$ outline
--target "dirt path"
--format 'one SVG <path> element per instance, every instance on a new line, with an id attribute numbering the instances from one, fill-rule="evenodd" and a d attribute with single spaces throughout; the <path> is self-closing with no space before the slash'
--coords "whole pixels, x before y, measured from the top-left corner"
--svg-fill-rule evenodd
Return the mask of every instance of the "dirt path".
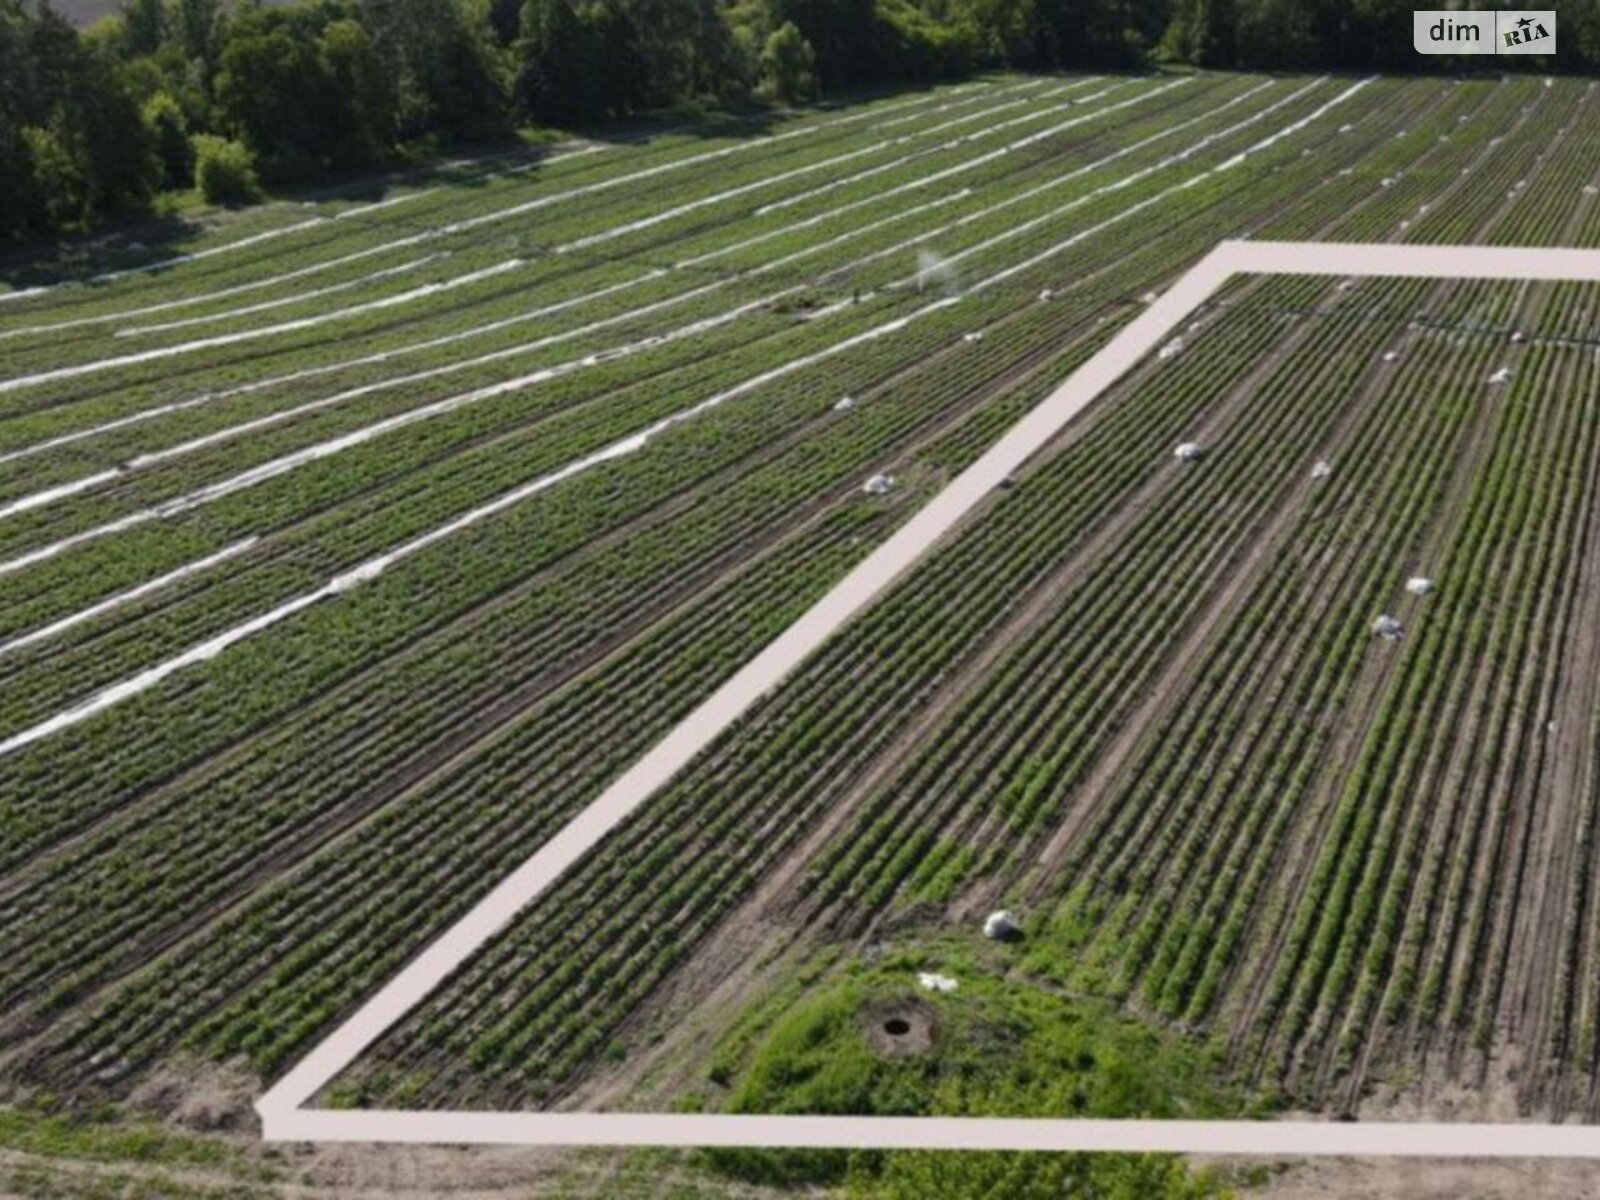
<path id="1" fill-rule="evenodd" d="M 1532 1160 L 1329 1159 L 1276 1162 L 1194 1158 L 1195 1166 L 1216 1168 L 1235 1174 L 1265 1171 L 1265 1181 L 1238 1188 L 1241 1200 L 1469 1200 L 1600 1200 L 1600 1179 L 1591 1163 Z"/>

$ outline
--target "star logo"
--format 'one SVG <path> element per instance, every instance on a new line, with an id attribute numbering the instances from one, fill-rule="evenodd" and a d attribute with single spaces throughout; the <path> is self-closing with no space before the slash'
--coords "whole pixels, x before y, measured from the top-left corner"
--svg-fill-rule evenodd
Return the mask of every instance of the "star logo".
<path id="1" fill-rule="evenodd" d="M 1516 23 L 1525 30 L 1529 26 L 1533 24 L 1533 22 L 1530 18 L 1524 17 Z"/>

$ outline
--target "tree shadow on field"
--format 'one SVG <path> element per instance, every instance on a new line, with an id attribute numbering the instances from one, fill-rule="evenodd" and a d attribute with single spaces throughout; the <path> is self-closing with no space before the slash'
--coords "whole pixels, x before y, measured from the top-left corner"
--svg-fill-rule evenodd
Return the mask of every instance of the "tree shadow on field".
<path id="1" fill-rule="evenodd" d="M 0 252 L 0 285 L 14 289 L 69 284 L 98 289 L 108 282 L 94 278 L 105 273 L 145 267 L 203 248 L 197 239 L 223 233 L 212 245 L 295 224 L 314 214 L 301 208 L 324 205 L 351 206 L 375 203 L 413 189 L 441 185 L 466 189 L 485 187 L 499 172 L 519 168 L 535 179 L 539 164 L 560 150 L 553 141 L 535 145 L 514 136 L 453 148 L 433 162 L 393 166 L 381 172 L 329 172 L 314 183 L 273 189 L 265 203 L 243 206 L 220 205 L 195 211 L 136 216 L 81 236 L 60 238 Z M 315 215 L 333 216 L 339 209 L 329 208 Z M 232 227 L 238 231 L 233 239 L 225 232 Z"/>
<path id="2" fill-rule="evenodd" d="M 901 81 L 838 92 L 816 102 L 791 106 L 752 103 L 719 109 L 690 104 L 665 112 L 654 113 L 576 130 L 574 135 L 589 141 L 611 145 L 646 146 L 668 137 L 702 140 L 765 137 L 785 125 L 846 110 L 852 106 L 924 95 L 965 82 L 992 81 L 1000 77 L 977 72 L 967 78 L 935 81 Z"/>
<path id="3" fill-rule="evenodd" d="M 942 84 L 899 84 L 838 94 L 816 103 L 792 107 L 755 105 L 713 111 L 694 105 L 573 131 L 569 138 L 532 142 L 516 135 L 447 150 L 432 162 L 374 173 L 326 175 L 313 184 L 274 191 L 268 203 L 240 209 L 213 209 L 139 217 L 84 235 L 0 251 L 0 290 L 72 284 L 88 288 L 104 287 L 110 282 L 95 278 L 107 273 L 147 267 L 213 245 L 296 224 L 313 213 L 296 211 L 303 206 L 373 204 L 410 189 L 432 186 L 479 190 L 512 169 L 526 182 L 537 181 L 544 163 L 584 143 L 640 150 L 666 142 L 707 142 L 762 138 L 800 121 L 825 117 L 857 105 L 929 94 Z M 295 255 L 292 237 L 279 248 L 269 239 L 257 259 L 265 266 L 279 255 Z"/>
<path id="4" fill-rule="evenodd" d="M 45 286 L 87 278 L 93 274 L 181 253 L 183 241 L 205 230 L 203 224 L 177 215 L 145 219 L 89 235 L 24 246 L 0 254 L 0 283 L 15 289 Z"/>
<path id="5" fill-rule="evenodd" d="M 505 170 L 518 170 L 535 179 L 541 163 L 567 148 L 552 136 L 540 142 L 509 134 L 499 138 L 451 147 L 425 162 L 403 162 L 380 171 L 329 171 L 314 182 L 272 188 L 265 203 L 136 215 L 89 233 L 0 250 L 0 287 L 16 289 L 72 283 L 93 289 L 106 285 L 96 275 L 150 266 L 201 248 L 200 238 L 221 233 L 214 245 L 297 223 L 313 215 L 332 216 L 343 208 L 379 202 L 410 190 L 432 186 L 472 189 L 486 186 Z M 315 214 L 302 208 L 331 205 Z M 271 262 L 272 253 L 264 251 L 261 262 Z M 165 203 L 182 203 L 172 193 Z"/>

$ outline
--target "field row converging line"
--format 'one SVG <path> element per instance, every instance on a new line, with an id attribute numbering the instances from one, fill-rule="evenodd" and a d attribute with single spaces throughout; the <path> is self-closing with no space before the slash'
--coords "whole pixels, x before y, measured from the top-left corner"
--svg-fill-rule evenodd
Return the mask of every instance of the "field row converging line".
<path id="1" fill-rule="evenodd" d="M 186 400 L 167 403 L 0 454 L 0 464 L 52 450 L 164 416 L 268 388 L 443 347 L 582 305 L 647 283 L 664 275 L 664 268 L 654 268 L 628 281 L 603 287 L 571 299 L 409 345 L 263 379 Z M 677 267 L 698 267 L 775 238 L 784 237 L 867 206 L 875 206 L 906 192 L 922 189 L 998 159 L 1035 142 L 1083 123 L 1156 97 L 1188 81 L 1181 80 L 1011 142 L 991 152 L 865 198 L 846 202 L 782 227 L 676 262 Z M 641 308 L 634 316 L 651 310 Z"/>
<path id="2" fill-rule="evenodd" d="M 743 381 L 585 457 L 509 491 L 400 546 L 336 576 L 321 587 L 301 595 L 95 694 L 86 700 L 0 742 L 1 757 L 68 728 L 157 686 L 172 674 L 214 658 L 229 647 L 275 625 L 318 602 L 335 597 L 381 576 L 387 569 L 437 543 L 598 466 L 641 452 L 657 436 L 777 379 L 865 343 L 898 332 L 919 317 L 957 303 L 957 298 L 945 298 Z"/>
<path id="3" fill-rule="evenodd" d="M 436 415 L 442 405 L 454 407 L 523 387 L 542 378 L 543 372 L 463 394 L 399 416 L 272 462 L 158 508 L 138 512 L 0 564 L 0 574 L 9 573 L 54 555 L 92 538 L 118 532 L 202 504 L 286 472 L 303 463 L 357 445 L 393 427 Z M 125 699 L 151 688 L 174 671 L 207 659 L 244 637 L 248 637 L 324 597 L 338 594 L 365 577 L 371 563 L 340 577 L 325 588 L 286 605 L 278 617 L 261 625 L 262 617 L 200 645 L 121 684 L 114 685 L 74 707 L 22 731 L 0 744 L 0 755 L 19 749 L 98 713 Z M 863 342 L 899 330 L 919 318 L 957 302 L 960 297 L 948 297 L 865 331 L 816 353 L 799 358 L 673 416 L 646 431 L 646 436 L 634 435 L 535 482 L 534 491 L 515 490 L 518 500 L 535 494 L 577 472 L 619 456 L 618 447 L 627 446 L 626 454 L 639 450 L 653 433 L 696 415 L 762 383 Z M 1028 261 L 1033 264 L 1122 219 L 1142 206 L 1136 206 Z M 973 291 L 981 291 L 1013 272 L 1010 267 L 974 284 Z M 1360 89 L 1359 84 L 1316 112 L 1320 115 Z M 499 511 L 498 502 L 492 502 L 483 516 Z M 1309 118 L 1295 124 L 1302 129 Z M 695 330 L 695 324 L 683 329 Z"/>
<path id="4" fill-rule="evenodd" d="M 363 385 L 271 413 L 134 458 L 121 465 L 23 497 L 0 508 L 0 519 L 29 511 L 152 467 L 364 396 L 525 355 L 660 312 L 730 286 L 736 279 L 760 277 L 854 238 L 961 199 L 969 193 L 962 191 L 897 213 L 752 269 L 744 275 L 717 280 L 633 309 L 527 343 L 388 380 Z M 145 519 L 176 514 L 362 442 L 379 435 L 520 388 L 557 379 L 580 370 L 606 364 L 712 331 L 803 289 L 794 285 L 660 334 L 653 334 L 406 411 L 309 449 L 292 453 L 151 510 Z M 0 564 L 0 576 L 53 555 L 59 550 L 101 536 L 91 529 Z M 655 270 L 610 289 L 614 292 L 667 273 Z M 128 527 L 120 519 L 106 524 L 108 533 Z"/>
<path id="5" fill-rule="evenodd" d="M 260 430 L 291 418 L 327 408 L 332 405 L 366 395 L 370 395 L 379 390 L 419 381 L 455 371 L 466 370 L 472 366 L 480 366 L 516 355 L 525 354 L 535 349 L 542 349 L 578 336 L 583 333 L 593 333 L 609 325 L 613 325 L 661 310 L 692 298 L 697 298 L 726 285 L 732 280 L 718 280 L 718 282 L 711 283 L 677 295 L 634 310 L 595 322 L 561 334 L 552 334 L 524 346 L 511 347 L 474 358 L 469 358 L 427 371 L 423 371 L 387 381 L 378 382 L 353 389 L 346 390 L 335 395 L 299 405 L 292 408 L 263 416 L 227 429 L 190 440 L 177 446 L 153 453 L 145 454 L 121 466 L 86 476 L 72 482 L 56 486 L 24 496 L 0 508 L 0 520 L 49 504 L 81 494 L 122 477 L 132 470 L 136 470 L 155 465 L 194 451 L 201 450 L 207 446 L 216 445 L 230 438 Z M 903 242 L 895 243 L 884 250 L 879 250 L 831 272 L 828 275 L 837 275 L 840 270 L 849 270 L 866 262 L 873 261 L 889 254 L 897 253 L 925 241 L 929 237 L 954 228 L 956 224 L 961 224 L 983 218 L 989 214 L 1002 209 L 1022 198 L 1031 197 L 1047 187 L 1052 187 L 1079 177 L 1087 171 L 1095 170 L 1100 166 L 1108 165 L 1124 155 L 1129 150 L 1120 150 L 1079 168 L 1031 190 L 1020 197 L 1005 198 L 999 202 L 991 203 L 980 210 L 970 214 L 961 222 L 940 227 L 929 234 L 918 235 Z M 896 222 L 952 202 L 970 197 L 971 193 L 964 189 L 929 203 L 893 213 L 887 218 L 883 218 L 852 230 L 824 242 L 811 246 L 807 246 L 801 250 L 770 262 L 747 272 L 746 277 L 752 277 L 764 274 L 796 262 L 813 254 L 819 253 L 854 237 L 858 237 L 886 226 L 892 222 Z M 1062 130 L 1115 110 L 1155 96 L 1183 82 L 1179 80 L 1156 90 L 1145 93 L 1138 97 L 1098 111 L 1085 117 L 1079 117 L 1040 133 L 1031 134 L 1018 142 L 1013 142 L 1010 147 L 1002 147 L 1007 150 L 1030 143 L 1044 134 L 1057 133 Z M 1257 93 L 1262 88 L 1255 88 L 1248 93 L 1224 104 L 1217 109 L 1184 122 L 1177 126 L 1173 126 L 1173 130 L 1164 131 L 1142 141 L 1137 145 L 1142 147 L 1194 122 L 1212 117 Z M 580 366 L 594 365 L 598 362 L 609 362 L 619 355 L 635 352 L 629 347 L 625 346 L 603 351 L 593 355 L 588 355 L 572 365 L 564 365 L 574 370 Z M 612 293 L 630 288 L 660 277 L 665 273 L 658 269 L 636 277 L 632 280 L 612 286 L 606 290 Z M 52 556 L 39 551 L 37 555 L 24 555 L 7 563 L 0 563 L 0 574 L 4 574 L 21 566 Z M 205 402 L 206 398 L 202 397 L 190 402 L 179 402 L 172 405 L 163 405 L 159 413 L 173 413 Z M 526 319 L 526 314 L 519 317 L 505 318 L 500 322 L 485 326 L 480 326 L 469 332 L 481 334 L 497 326 L 502 327 Z M 932 179 L 919 179 L 892 190 L 885 195 L 891 195 L 920 187 L 926 186 Z M 1210 143 L 1217 136 L 1225 136 L 1235 130 L 1228 130 L 1221 134 L 1214 134 L 1213 138 L 1203 139 L 1183 155 L 1173 158 L 1174 163 Z M 76 440 L 94 430 L 85 430 L 85 434 L 80 435 L 74 434 L 64 435 L 60 438 L 51 438 L 49 445 L 64 445 L 71 440 Z M 705 254 L 694 260 L 697 264 L 717 258 L 728 252 L 732 248 L 723 248 L 723 250 Z M 58 546 L 64 549 L 71 544 L 79 544 L 83 541 L 88 541 L 88 536 L 79 535 L 74 538 L 62 539 Z M 1266 116 L 1293 97 L 1293 96 L 1260 112 L 1245 125 Z M 536 376 L 527 376 L 522 382 L 540 382 L 548 378 L 557 378 L 557 376 L 543 376 L 537 373 Z M 9 458 L 16 458 L 30 452 L 29 450 L 14 451 L 7 456 L 0 456 L 0 462 L 4 462 Z M 134 418 L 126 418 L 116 422 L 110 422 L 110 427 L 122 427 L 132 423 Z M 118 531 L 128 527 L 119 521 L 110 523 L 110 531 Z M 1115 190 L 1115 187 L 1103 187 L 1084 199 L 1092 198 L 1096 195 L 1100 195 L 1109 190 Z M 261 386 L 258 381 L 256 384 L 247 384 L 240 389 L 235 389 L 231 394 Z M 646 342 L 635 342 L 632 346 L 650 347 L 651 343 L 646 338 Z M 968 165 L 957 165 L 957 168 L 952 168 L 952 174 L 958 168 L 965 171 Z M 559 307 L 569 307 L 577 301 L 569 301 Z M 599 293 L 590 293 L 588 298 L 597 298 Z M 782 230 L 774 230 L 774 234 L 761 235 L 768 238 Z M 749 242 L 735 244 L 739 246 L 747 246 Z M 392 421 L 400 422 L 403 418 L 392 418 Z M 1076 202 L 1068 208 L 1073 208 L 1080 202 Z M 549 306 L 541 312 L 549 312 Z M 97 428 L 103 430 L 108 426 L 102 426 Z M 1141 178 L 1145 171 L 1135 178 Z M 812 219 L 821 219 L 822 214 L 818 214 L 818 218 Z M 1047 219 L 1054 214 L 1046 214 Z M 1030 222 L 1030 227 L 1038 222 Z M 1243 126 L 1234 126 L 1236 130 Z M 399 423 L 391 427 L 400 427 Z M 1295 97 L 1302 93 L 1294 93 Z M 989 158 L 990 154 L 983 157 Z M 51 546 L 44 549 L 50 550 Z M 882 200 L 882 196 L 877 199 Z"/>
<path id="6" fill-rule="evenodd" d="M 519 258 L 509 262 L 428 285 L 400 295 L 373 300 L 274 325 L 194 340 L 143 352 L 116 356 L 0 381 L 0 393 L 286 333 L 292 333 L 422 299 L 440 292 L 476 282 L 524 265 Z M 634 221 L 625 222 L 554 248 L 555 253 L 566 254 L 705 208 L 876 153 L 888 147 L 926 135 L 916 131 L 803 165 L 659 211 Z M 384 244 L 389 249 L 412 245 L 449 233 L 460 232 L 511 210 L 501 210 Z M 232 318 L 259 309 L 310 299 L 319 293 L 315 292 L 196 319 L 188 324 Z M 183 326 L 185 321 L 170 325 L 120 331 L 118 336 Z M 517 207 L 524 211 L 553 202 L 557 197 L 542 197 Z M 1124 85 L 1119 83 L 1085 98 L 1060 107 L 1086 103 Z M 369 255 L 370 249 L 342 259 L 346 262 Z M 988 137 L 992 129 L 968 136 L 974 138 Z M 379 271 L 368 279 L 379 279 L 389 273 Z M 1024 120 L 1033 120 L 1044 114 L 1034 114 Z"/>
<path id="7" fill-rule="evenodd" d="M 338 320 L 411 303 L 519 269 L 526 265 L 522 259 L 512 259 L 441 282 L 425 284 L 402 293 L 319 314 L 247 330 L 233 332 L 51 370 L 0 381 L 0 394 L 11 392 L 59 380 L 77 377 L 283 334 L 299 332 Z"/>

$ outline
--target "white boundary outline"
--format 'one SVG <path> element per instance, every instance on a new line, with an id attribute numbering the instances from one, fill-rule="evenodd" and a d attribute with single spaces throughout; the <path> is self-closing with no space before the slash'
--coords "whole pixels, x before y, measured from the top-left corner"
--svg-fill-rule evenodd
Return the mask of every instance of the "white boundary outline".
<path id="1" fill-rule="evenodd" d="M 265 1139 L 395 1143 L 734 1146 L 1028 1150 L 1160 1151 L 1217 1154 L 1600 1158 L 1600 1126 L 1401 1122 L 1110 1120 L 1062 1118 L 870 1117 L 612 1113 L 357 1111 L 308 1108 L 310 1099 L 583 856 L 839 629 L 875 601 L 967 513 L 1235 274 L 1407 277 L 1600 282 L 1600 250 L 1385 244 L 1224 241 L 1218 245 L 772 642 L 761 650 L 566 825 L 406 966 L 261 1097 L 257 1104 Z"/>

